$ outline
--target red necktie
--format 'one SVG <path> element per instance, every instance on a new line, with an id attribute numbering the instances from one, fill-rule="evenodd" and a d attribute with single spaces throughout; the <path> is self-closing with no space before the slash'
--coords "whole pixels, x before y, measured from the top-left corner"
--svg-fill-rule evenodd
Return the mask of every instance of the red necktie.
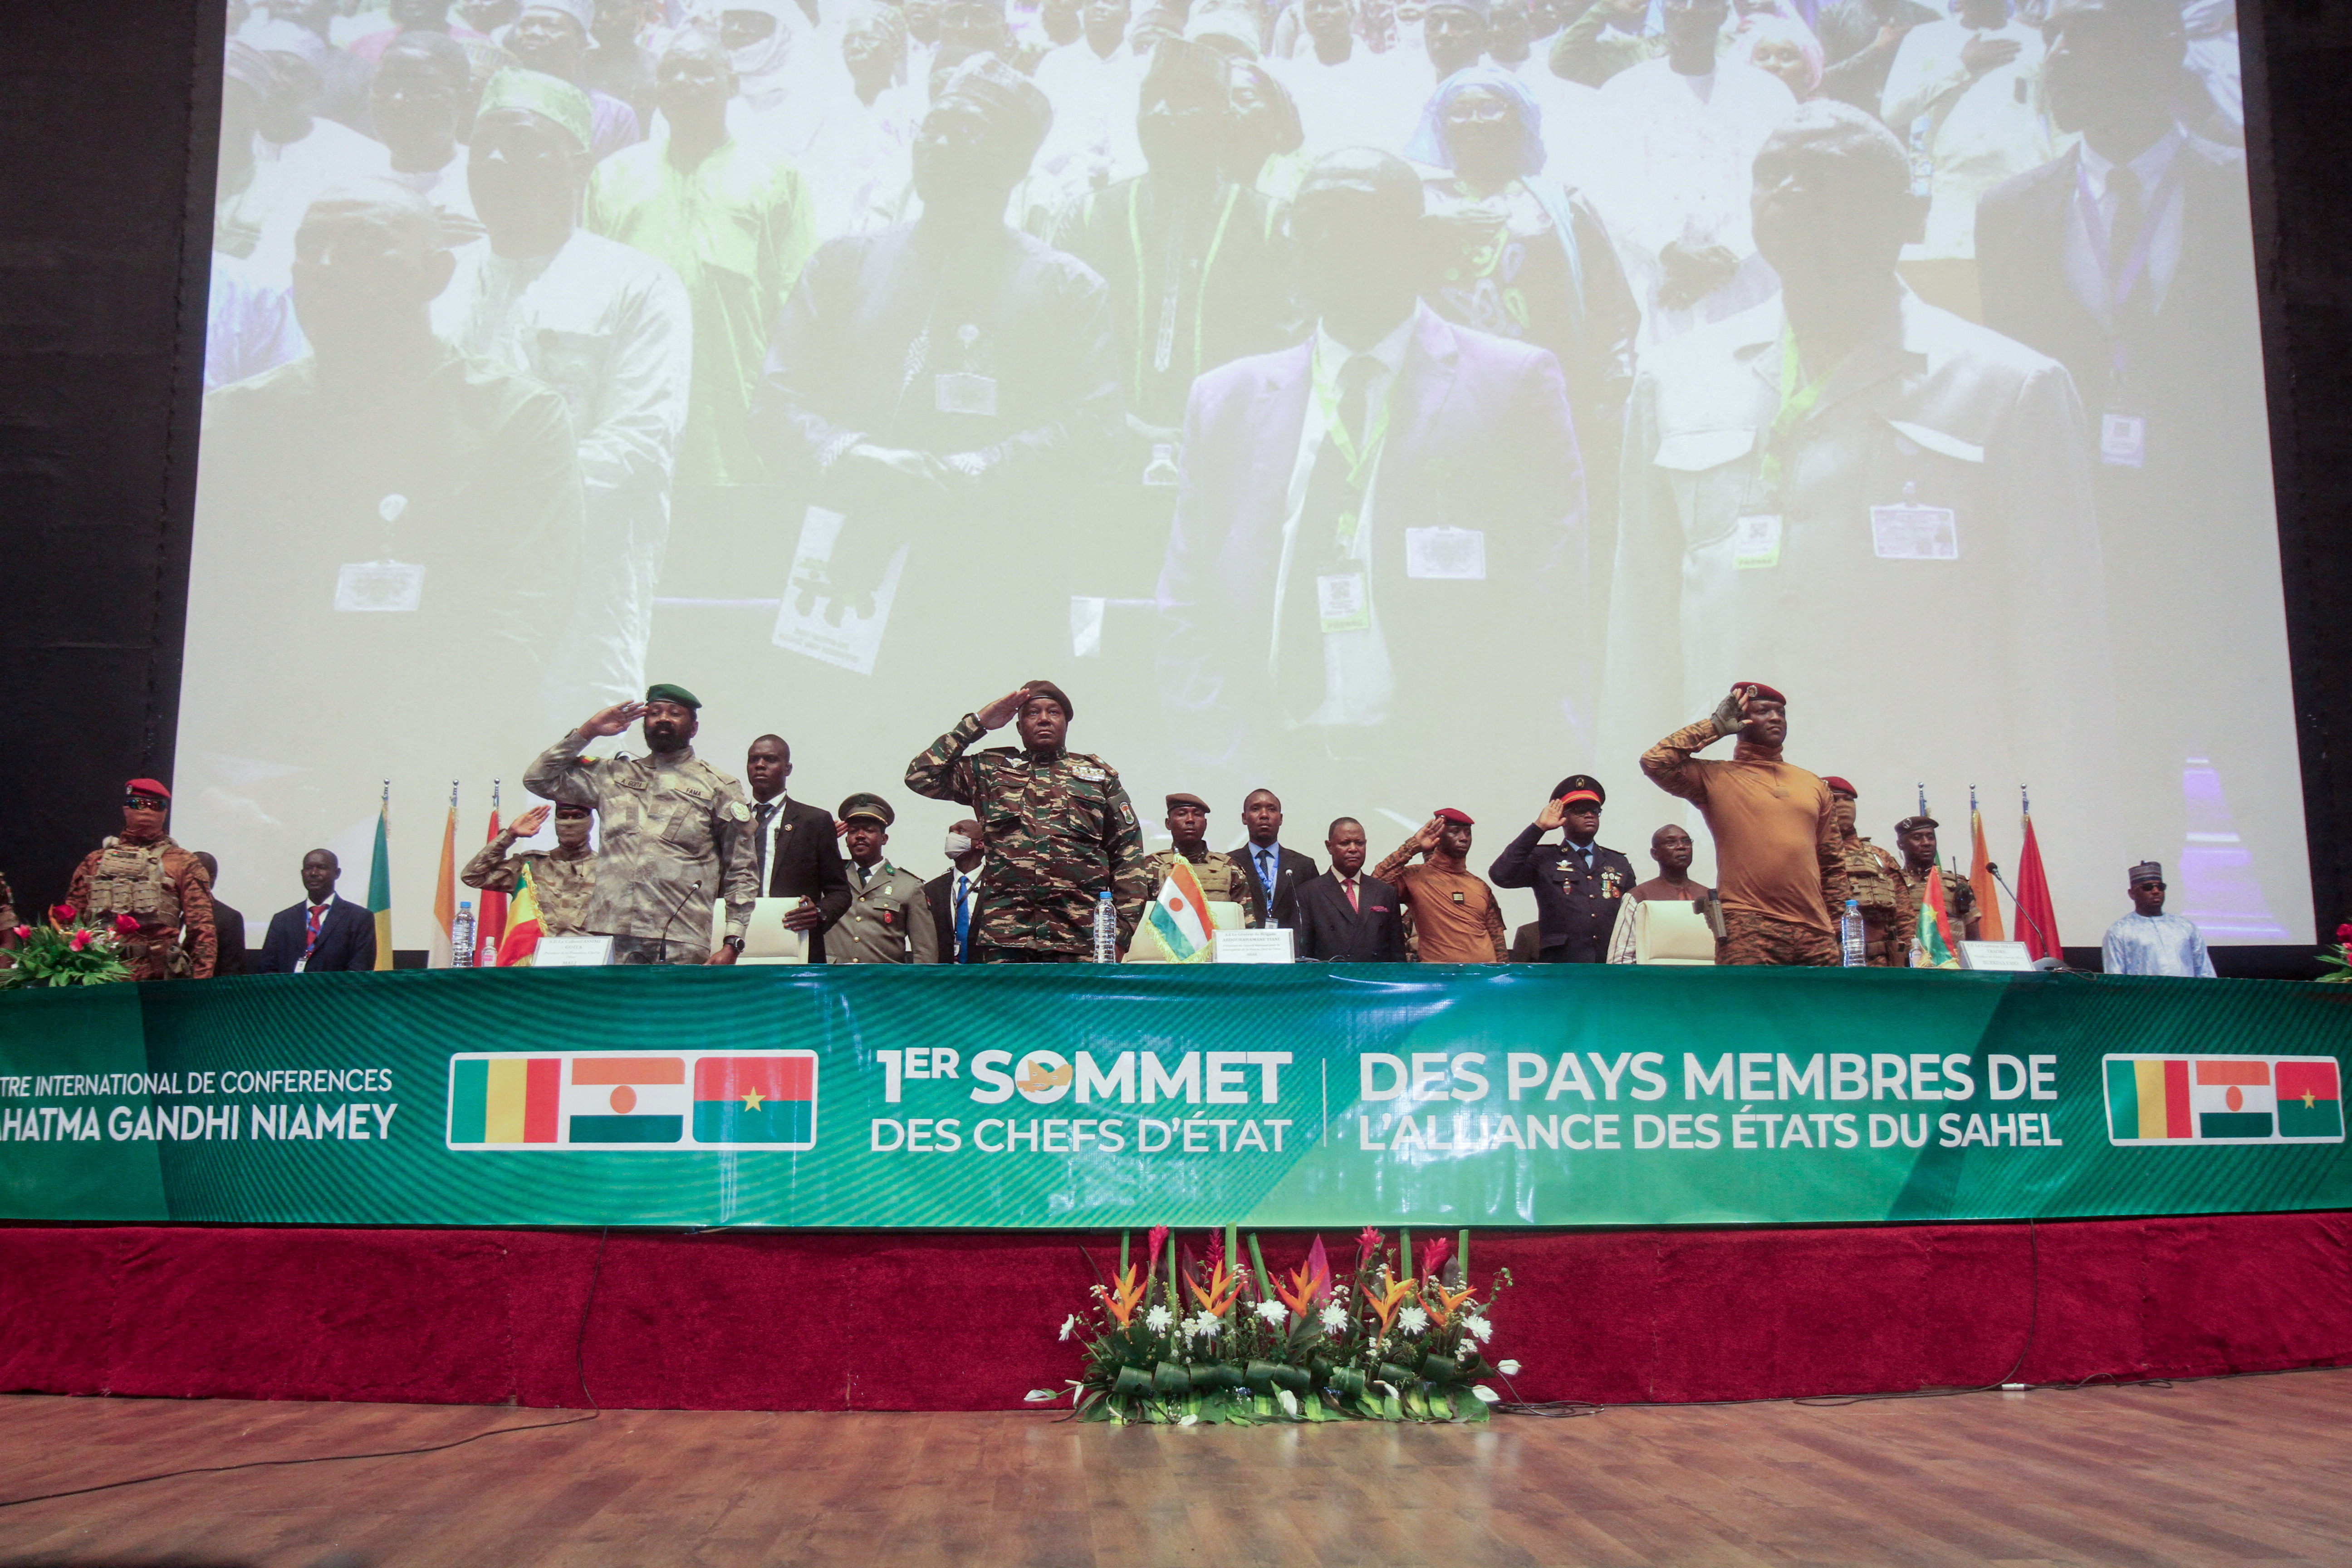
<path id="1" fill-rule="evenodd" d="M 325 905 L 312 904 L 307 911 L 307 936 L 305 951 L 302 956 L 306 959 L 312 954 L 319 942 Z"/>
<path id="2" fill-rule="evenodd" d="M 1344 879 L 1343 883 L 1349 900 L 1351 910 L 1360 913 L 1356 879 L 1352 878 Z"/>

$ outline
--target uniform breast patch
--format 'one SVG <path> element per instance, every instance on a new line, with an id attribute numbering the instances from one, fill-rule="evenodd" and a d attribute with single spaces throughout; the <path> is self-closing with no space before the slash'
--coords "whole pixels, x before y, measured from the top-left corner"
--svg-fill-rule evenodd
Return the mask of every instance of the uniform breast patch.
<path id="1" fill-rule="evenodd" d="M 735 821 L 741 822 L 750 820 L 751 814 L 749 808 L 743 802 L 738 800 L 728 803 L 726 812 L 729 817 Z"/>
<path id="2" fill-rule="evenodd" d="M 1073 776 L 1092 783 L 1105 783 L 1108 775 L 1104 769 L 1088 764 L 1079 764 L 1074 763 L 1070 770 Z"/>

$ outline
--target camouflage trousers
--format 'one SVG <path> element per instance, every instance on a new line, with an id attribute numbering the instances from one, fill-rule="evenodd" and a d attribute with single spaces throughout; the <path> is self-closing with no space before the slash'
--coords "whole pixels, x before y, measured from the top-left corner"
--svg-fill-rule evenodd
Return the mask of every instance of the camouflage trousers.
<path id="1" fill-rule="evenodd" d="M 120 938 L 120 955 L 134 980 L 142 982 L 192 977 L 194 971 L 192 958 L 182 946 L 176 932 L 142 931 Z"/>
<path id="2" fill-rule="evenodd" d="M 706 943 L 695 940 L 653 939 L 624 935 L 613 937 L 612 963 L 625 965 L 674 965 L 700 964 L 706 963 L 711 950 Z"/>
<path id="3" fill-rule="evenodd" d="M 1723 966 L 1744 965 L 1774 965 L 1838 967 L 1843 963 L 1839 941 L 1830 933 L 1809 927 L 1726 907 L 1722 911 L 1727 933 L 1717 941 L 1717 964 Z"/>
<path id="4" fill-rule="evenodd" d="M 1897 952 L 1891 929 L 1891 917 L 1877 911 L 1864 910 L 1865 961 L 1868 967 L 1908 967 L 1908 948 Z"/>
<path id="5" fill-rule="evenodd" d="M 1089 954 L 1080 952 L 1058 952 L 1000 946 L 975 940 L 971 945 L 971 962 L 983 963 L 1076 963 L 1087 962 Z"/>

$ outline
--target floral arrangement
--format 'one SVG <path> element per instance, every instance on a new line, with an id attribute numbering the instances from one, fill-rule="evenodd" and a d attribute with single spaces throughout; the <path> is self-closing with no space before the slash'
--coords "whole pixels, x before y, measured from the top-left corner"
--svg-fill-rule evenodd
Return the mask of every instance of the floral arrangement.
<path id="1" fill-rule="evenodd" d="M 2336 942 L 2333 948 L 2322 948 L 2317 956 L 2323 971 L 2320 983 L 2352 984 L 2352 921 L 2338 925 L 2336 931 Z"/>
<path id="2" fill-rule="evenodd" d="M 10 933 L 17 944 L 11 952 L 14 966 L 0 970 L 0 989 L 97 984 L 130 980 L 132 974 L 121 958 L 121 939 L 142 929 L 135 918 L 123 913 L 106 925 L 89 925 L 72 906 L 60 904 L 51 909 L 48 921 L 40 926 L 17 925 Z"/>
<path id="3" fill-rule="evenodd" d="M 1469 1280 L 1467 1230 L 1452 1245 L 1441 1237 L 1423 1245 L 1417 1273 L 1412 1237 L 1400 1231 L 1393 1247 L 1375 1227 L 1360 1234 L 1350 1273 L 1336 1277 L 1319 1236 L 1299 1266 L 1281 1278 L 1269 1273 L 1256 1236 L 1248 1237 L 1248 1267 L 1239 1265 L 1235 1227 L 1228 1226 L 1197 1259 L 1162 1226 L 1152 1229 L 1142 1261 L 1133 1259 L 1123 1234 L 1118 1276 L 1094 1288 L 1089 1308 L 1065 1320 L 1060 1337 L 1083 1343 L 1087 1367 L 1066 1390 L 1082 1420 L 1163 1424 L 1306 1422 L 1355 1418 L 1399 1421 L 1484 1421 L 1501 1396 L 1480 1380 L 1518 1372 L 1516 1362 L 1487 1363 L 1493 1302 L 1511 1279 L 1499 1269 L 1481 1289 Z M 1028 1395 L 1033 1402 L 1059 1401 L 1064 1393 L 1042 1389 Z"/>

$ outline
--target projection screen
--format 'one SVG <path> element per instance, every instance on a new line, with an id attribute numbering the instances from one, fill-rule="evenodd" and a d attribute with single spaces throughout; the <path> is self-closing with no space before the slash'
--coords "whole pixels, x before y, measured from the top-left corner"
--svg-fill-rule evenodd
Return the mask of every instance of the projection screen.
<path id="1" fill-rule="evenodd" d="M 530 760 L 596 710 L 670 680 L 703 699 L 698 752 L 730 774 L 763 732 L 792 743 L 793 795 L 826 806 L 869 789 L 898 806 L 891 860 L 929 878 L 958 807 L 913 796 L 907 763 L 962 716 L 1033 677 L 1072 694 L 1072 744 L 1118 769 L 1158 846 L 1169 791 L 1209 799 L 1213 847 L 1238 843 L 1246 791 L 1282 796 L 1285 843 L 1318 856 L 1331 817 L 1361 818 L 1376 860 L 1444 805 L 1475 817 L 1479 871 L 1573 772 L 1607 787 L 1601 837 L 1648 873 L 1651 832 L 1699 817 L 1643 777 L 1641 752 L 1747 680 L 1788 693 L 1788 760 L 1855 783 L 1862 831 L 1886 847 L 1923 799 L 1966 870 L 1971 790 L 2011 879 L 2027 789 L 2065 942 L 2084 945 L 2126 909 L 2126 868 L 2151 858 L 2215 943 L 2313 937 L 2273 513 L 2233 18 L 2216 0 L 1971 0 L 1958 7 L 1801 0 L 1193 0 L 1181 4 L 623 0 L 275 0 L 230 7 L 174 834 L 219 856 L 222 896 L 251 910 L 293 900 L 301 854 L 333 847 L 359 897 L 383 784 L 390 782 L 397 945 L 425 946 L 446 802 L 460 790 L 459 859 L 479 845 L 494 782 L 512 819 Z"/>

